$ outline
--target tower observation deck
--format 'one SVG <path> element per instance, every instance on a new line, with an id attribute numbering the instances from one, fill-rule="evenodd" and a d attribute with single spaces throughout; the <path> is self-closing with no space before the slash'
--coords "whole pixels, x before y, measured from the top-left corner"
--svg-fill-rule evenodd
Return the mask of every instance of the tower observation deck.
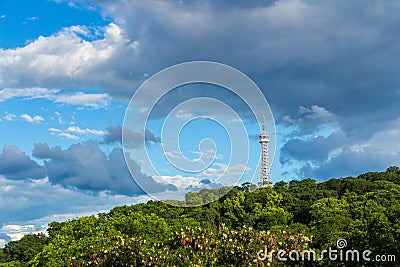
<path id="1" fill-rule="evenodd" d="M 262 118 L 262 130 L 259 136 L 259 142 L 261 145 L 261 176 L 259 180 L 259 187 L 272 186 L 272 183 L 269 176 L 270 176 L 269 169 L 268 149 L 268 145 L 269 141 L 270 141 L 269 136 L 266 130 L 266 119 L 264 115 Z"/>

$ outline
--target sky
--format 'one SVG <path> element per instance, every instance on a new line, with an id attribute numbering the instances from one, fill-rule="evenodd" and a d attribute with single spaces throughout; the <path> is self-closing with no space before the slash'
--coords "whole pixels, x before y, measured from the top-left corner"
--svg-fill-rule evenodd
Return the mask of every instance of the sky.
<path id="1" fill-rule="evenodd" d="M 128 105 L 141 84 L 161 71 L 174 65 L 192 61 L 212 61 L 230 66 L 245 74 L 258 86 L 269 105 L 271 114 L 265 109 L 268 130 L 273 141 L 270 145 L 272 182 L 298 180 L 310 177 L 320 181 L 335 177 L 346 177 L 370 171 L 384 171 L 387 167 L 400 164 L 400 59 L 400 3 L 396 1 L 353 0 L 349 1 L 301 0 L 216 1 L 184 0 L 109 1 L 101 0 L 5 0 L 0 5 L 0 246 L 27 233 L 43 231 L 49 222 L 106 211 L 115 206 L 146 201 L 155 195 L 165 198 L 182 197 L 183 191 L 223 185 L 220 175 L 227 175 L 231 182 L 258 182 L 260 148 L 258 141 L 260 111 L 254 114 L 237 95 L 220 86 L 201 83 L 183 85 L 171 91 L 154 104 L 145 125 L 139 125 L 142 132 L 126 126 L 126 118 L 139 117 L 146 111 L 146 100 L 141 107 Z M 155 87 L 144 91 L 145 100 L 159 97 L 159 90 Z M 162 129 L 169 118 L 171 126 L 182 125 L 180 131 L 171 133 Z M 157 170 L 155 175 L 144 162 L 144 150 Z M 232 160 L 237 153 L 248 157 L 242 162 Z M 133 142 L 122 145 L 122 132 Z M 230 109 L 220 104 L 202 98 L 212 98 L 226 104 Z M 241 129 L 247 130 L 245 138 L 239 136 Z M 254 90 L 242 88 L 255 98 Z M 204 171 L 188 172 L 190 166 Z M 231 117 L 231 108 L 239 118 Z M 241 139 L 243 148 L 234 142 Z M 202 101 L 187 102 L 194 98 Z"/>

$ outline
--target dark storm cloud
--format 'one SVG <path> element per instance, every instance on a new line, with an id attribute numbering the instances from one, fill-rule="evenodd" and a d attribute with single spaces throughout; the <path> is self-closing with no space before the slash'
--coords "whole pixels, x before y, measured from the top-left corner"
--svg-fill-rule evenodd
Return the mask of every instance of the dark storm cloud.
<path id="1" fill-rule="evenodd" d="M 356 136 L 346 136 L 342 131 L 334 132 L 326 137 L 320 136 L 301 139 L 296 138 L 288 141 L 281 149 L 281 156 L 280 160 L 282 164 L 286 165 L 294 164 L 302 167 L 295 167 L 296 172 L 301 178 L 308 177 L 313 177 L 319 179 L 326 179 L 334 177 L 357 175 L 363 172 L 374 171 L 384 171 L 388 166 L 400 166 L 400 143 L 398 142 L 400 134 L 400 120 L 391 125 L 387 125 L 376 131 L 373 136 L 366 141 L 362 141 Z"/>
<path id="2" fill-rule="evenodd" d="M 2 152 L 0 155 L 0 175 L 2 175 L 8 179 L 17 180 L 21 180 L 29 178 L 34 179 L 40 179 L 45 177 L 45 172 L 44 168 L 31 159 L 30 157 L 16 147 L 11 145 L 5 144 Z"/>
<path id="3" fill-rule="evenodd" d="M 308 163 L 298 170 L 298 174 L 302 177 L 312 177 L 321 180 L 325 180 L 331 178 L 337 178 L 345 176 L 357 175 L 367 171 L 383 171 L 390 166 L 399 165 L 399 155 L 395 155 L 376 150 L 372 148 L 368 148 L 363 151 L 354 151 L 347 149 L 342 152 L 328 161 L 324 162 L 318 166 L 313 167 Z"/>
<path id="4" fill-rule="evenodd" d="M 99 6 L 104 14 L 113 18 L 116 23 L 105 33 L 107 45 L 114 48 L 111 55 L 97 65 L 79 65 L 85 72 L 71 81 L 70 77 L 47 77 L 45 70 L 40 77 L 34 71 L 28 72 L 21 68 L 21 76 L 36 75 L 28 79 L 31 85 L 43 86 L 52 78 L 55 83 L 48 86 L 65 88 L 66 80 L 75 87 L 99 88 L 115 96 L 129 98 L 137 85 L 144 81 L 145 77 L 171 65 L 190 60 L 213 60 L 232 65 L 249 75 L 262 88 L 272 107 L 278 123 L 285 115 L 294 116 L 299 106 L 310 107 L 317 104 L 340 116 L 340 123 L 344 131 L 355 134 L 354 126 L 365 128 L 364 133 L 371 133 L 370 124 L 393 120 L 397 113 L 397 104 L 400 99 L 399 88 L 399 64 L 397 59 L 400 54 L 399 13 L 400 3 L 393 1 L 343 1 L 288 0 L 274 1 L 108 1 L 101 0 L 78 1 Z M 4 65 L 4 71 L 10 74 L 13 80 L 3 79 L 4 86 L 21 85 L 16 70 L 20 69 L 17 61 L 10 67 Z M 81 44 L 77 42 L 67 50 L 72 54 Z M 94 50 L 93 57 L 98 59 L 103 50 Z M 101 85 L 93 82 L 94 78 L 105 80 Z M 15 58 L 29 58 L 29 55 L 19 54 Z M 47 66 L 48 62 L 44 62 L 36 67 Z M 31 60 L 39 58 L 35 54 Z M 65 58 L 69 55 L 56 55 Z M 370 123 L 365 124 L 367 116 Z M 59 53 L 66 50 L 65 46 Z"/>
<path id="5" fill-rule="evenodd" d="M 337 116 L 325 108 L 317 105 L 312 105 L 310 108 L 302 106 L 298 107 L 298 112 L 292 116 L 286 115 L 284 116 L 281 122 L 284 125 L 290 127 L 295 127 L 296 129 L 293 134 L 298 136 L 304 135 L 311 134 L 319 130 L 324 127 L 330 126 L 334 126 L 337 121 Z"/>
<path id="6" fill-rule="evenodd" d="M 252 78 L 263 91 L 271 106 L 277 123 L 286 126 L 295 126 L 296 130 L 282 148 L 281 162 L 297 161 L 307 167 L 307 161 L 314 161 L 313 172 L 301 172 L 325 177 L 330 177 L 329 170 L 338 175 L 354 174 L 358 167 L 351 168 L 346 165 L 355 162 L 355 156 L 374 162 L 365 161 L 364 170 L 370 170 L 393 162 L 397 147 L 393 146 L 380 153 L 383 159 L 371 158 L 366 151 L 352 152 L 351 146 L 369 144 L 369 140 L 381 132 L 386 132 L 398 128 L 400 93 L 400 65 L 398 60 L 400 53 L 400 16 L 400 3 L 383 1 L 343 1 L 288 0 L 284 1 L 189 1 L 93 1 L 92 3 L 103 7 L 103 11 L 116 19 L 128 37 L 139 41 L 141 54 L 146 61 L 140 61 L 140 70 L 150 74 L 172 64 L 195 59 L 219 61 L 233 66 L 243 71 Z M 335 134 L 327 137 L 309 138 L 325 127 L 335 128 Z M 333 158 L 327 158 L 334 150 L 345 151 Z"/>
<path id="7" fill-rule="evenodd" d="M 300 106 L 309 107 L 316 105 L 323 107 L 339 116 L 339 122 L 343 130 L 350 135 L 363 133 L 367 139 L 374 131 L 370 125 L 379 125 L 397 118 L 398 111 L 397 104 L 400 99 L 398 91 L 400 75 L 398 61 L 400 50 L 399 18 L 400 4 L 396 2 L 372 1 L 316 1 L 312 0 L 274 1 L 194 1 L 100 1 L 92 0 L 93 5 L 101 6 L 103 11 L 115 19 L 127 37 L 138 42 L 138 51 L 141 56 L 132 60 L 122 54 L 114 59 L 118 64 L 117 70 L 123 74 L 125 66 L 135 75 L 130 77 L 138 77 L 144 73 L 151 74 L 173 64 L 195 59 L 220 61 L 240 69 L 250 76 L 261 88 L 271 104 L 277 122 L 281 123 L 284 116 L 295 116 Z M 137 62 L 133 67 L 131 62 Z"/>
<path id="8" fill-rule="evenodd" d="M 345 144 L 346 137 L 342 133 L 333 133 L 327 137 L 321 136 L 310 137 L 304 140 L 296 138 L 292 139 L 285 143 L 281 149 L 280 162 L 283 164 L 291 162 L 292 160 L 305 161 L 314 161 L 319 163 L 327 160 L 331 151 Z"/>
<path id="9" fill-rule="evenodd" d="M 399 118 L 400 86 L 400 15 L 400 2 L 372 0 L 333 1 L 321 0 L 237 1 L 181 1 L 159 0 L 137 1 L 78 0 L 74 2 L 89 3 L 101 8 L 102 12 L 116 22 L 105 28 L 104 45 L 93 45 L 90 53 L 92 60 L 71 63 L 68 59 L 82 51 L 83 42 L 70 30 L 56 38 L 43 38 L 29 49 L 14 51 L 4 51 L 6 60 L 0 61 L 4 78 L 1 82 L 2 87 L 17 86 L 43 86 L 73 90 L 77 88 L 96 88 L 120 99 L 129 99 L 136 87 L 149 76 L 171 65 L 192 60 L 208 60 L 221 62 L 235 67 L 249 75 L 263 91 L 271 106 L 277 123 L 286 126 L 290 121 L 299 128 L 298 139 L 304 139 L 303 134 L 312 134 L 328 123 L 320 118 L 298 120 L 317 113 L 312 108 L 318 107 L 334 114 L 336 126 L 348 139 L 343 148 L 364 143 L 380 132 L 391 130 Z M 326 158 L 327 147 L 323 153 L 318 151 L 319 147 L 314 145 L 316 156 L 310 156 L 313 152 L 303 144 L 308 158 Z M 287 151 L 296 149 L 295 140 L 283 148 L 289 155 L 295 155 Z M 120 134 L 116 132 L 108 136 L 109 140 L 118 141 Z M 113 48 L 112 53 L 105 53 L 104 47 Z M 181 99 L 186 99 L 188 92 L 183 90 Z M 46 62 L 53 55 L 57 60 Z M 301 114 L 301 106 L 307 114 Z M 63 69 L 80 70 L 68 72 Z M 53 47 L 51 52 L 44 48 Z M 50 65 L 55 61 L 58 67 Z M 146 93 L 156 94 L 157 90 Z"/>
<path id="10" fill-rule="evenodd" d="M 122 143 L 122 127 L 120 126 L 110 126 L 106 128 L 107 130 L 107 132 L 104 137 L 104 142 L 108 144 L 116 142 Z"/>
<path id="11" fill-rule="evenodd" d="M 108 144 L 117 142 L 122 143 L 122 127 L 120 126 L 111 126 L 107 127 L 107 132 L 104 137 L 104 143 Z M 134 131 L 129 129 L 126 129 L 125 134 L 125 140 L 127 141 L 126 145 L 131 148 L 135 148 L 139 147 L 143 145 L 141 142 L 142 138 L 140 133 Z M 149 130 L 145 128 L 145 142 L 158 143 L 160 143 L 160 138 L 155 137 L 153 133 Z"/>
<path id="12" fill-rule="evenodd" d="M 74 144 L 64 151 L 58 147 L 49 148 L 47 144 L 36 144 L 33 153 L 34 156 L 46 160 L 45 164 L 50 183 L 59 184 L 68 187 L 78 188 L 82 190 L 99 191 L 107 190 L 113 193 L 128 195 L 133 195 L 144 194 L 141 188 L 134 181 L 126 165 L 122 149 L 114 148 L 108 156 L 102 151 L 93 140 L 83 144 Z M 159 184 L 150 177 L 142 173 L 139 165 L 131 161 L 134 178 L 146 181 L 151 185 L 153 192 L 160 192 L 169 189 L 174 191 L 175 186 Z"/>
<path id="13" fill-rule="evenodd" d="M 65 155 L 62 150 L 60 146 L 53 147 L 50 149 L 48 145 L 45 143 L 35 143 L 33 153 L 32 151 L 33 156 L 42 159 L 46 159 L 51 158 L 53 159 L 64 160 L 66 159 Z"/>

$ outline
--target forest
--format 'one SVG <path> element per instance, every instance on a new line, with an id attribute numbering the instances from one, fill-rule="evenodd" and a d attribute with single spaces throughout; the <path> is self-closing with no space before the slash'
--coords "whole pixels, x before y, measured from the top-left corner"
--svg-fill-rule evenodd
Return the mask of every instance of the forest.
<path id="1" fill-rule="evenodd" d="M 370 172 L 354 177 L 341 178 L 320 182 L 310 179 L 276 182 L 273 187 L 258 188 L 250 182 L 239 186 L 207 190 L 187 194 L 184 201 L 173 201 L 175 205 L 151 201 L 139 204 L 116 207 L 106 213 L 59 222 L 50 223 L 46 234 L 26 235 L 18 241 L 9 242 L 0 252 L 0 266 L 400 266 L 400 168 L 392 166 L 383 172 Z M 184 204 L 201 204 L 211 199 L 215 201 L 206 205 L 188 208 Z M 328 257 L 328 247 L 336 250 L 336 258 Z M 313 258 L 311 251 L 317 256 Z"/>

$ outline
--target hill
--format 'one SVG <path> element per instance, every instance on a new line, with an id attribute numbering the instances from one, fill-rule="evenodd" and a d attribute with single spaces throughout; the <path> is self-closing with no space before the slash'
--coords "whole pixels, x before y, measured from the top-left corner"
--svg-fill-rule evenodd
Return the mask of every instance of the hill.
<path id="1" fill-rule="evenodd" d="M 48 237 L 43 235 L 28 235 L 17 241 L 8 243 L 4 249 L 0 250 L 0 266 L 299 266 L 398 266 L 400 257 L 400 167 L 390 167 L 384 172 L 373 172 L 362 174 L 357 177 L 348 177 L 320 182 L 310 179 L 300 181 L 278 182 L 273 187 L 257 188 L 251 184 L 187 194 L 183 206 L 188 203 L 201 204 L 229 190 L 223 197 L 207 205 L 192 208 L 172 206 L 162 202 L 153 202 L 113 208 L 110 212 L 88 217 L 83 217 L 59 223 L 55 222 L 49 224 Z M 332 260 L 328 254 L 323 254 L 323 250 L 336 249 L 336 259 Z M 304 258 L 303 251 L 315 251 L 316 259 Z M 286 261 L 279 259 L 278 250 L 286 251 L 282 256 Z M 354 250 L 359 252 L 358 261 Z M 263 252 L 267 247 L 268 256 Z M 363 259 L 365 250 L 368 255 Z M 319 261 L 321 253 L 324 257 Z M 351 251 L 349 255 L 344 253 Z"/>

